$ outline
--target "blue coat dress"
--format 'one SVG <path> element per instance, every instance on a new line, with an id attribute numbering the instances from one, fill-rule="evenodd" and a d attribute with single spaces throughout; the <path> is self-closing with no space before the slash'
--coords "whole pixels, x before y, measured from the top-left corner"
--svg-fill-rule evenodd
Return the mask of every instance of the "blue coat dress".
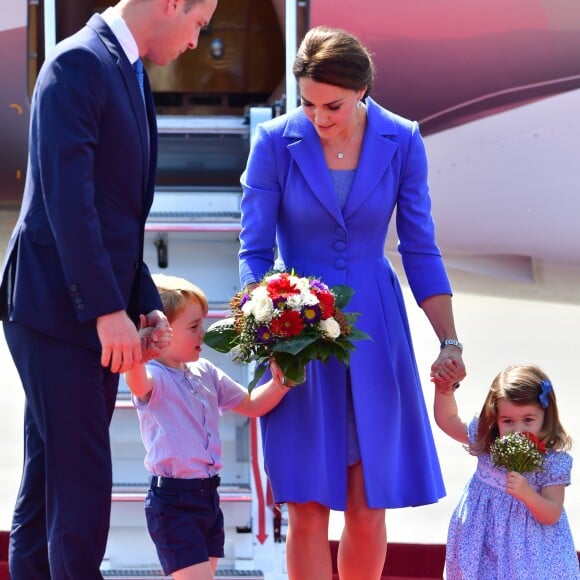
<path id="1" fill-rule="evenodd" d="M 240 273 L 242 285 L 259 280 L 273 265 L 276 249 L 285 266 L 302 276 L 317 275 L 328 285 L 347 284 L 356 290 L 347 309 L 361 314 L 356 324 L 373 338 L 358 342 L 350 363 L 352 394 L 368 504 L 371 508 L 392 508 L 435 503 L 445 492 L 413 350 L 408 321 L 399 281 L 384 251 L 389 223 L 395 210 L 399 247 L 408 281 L 418 303 L 435 294 L 452 294 L 435 238 L 427 180 L 427 157 L 417 124 L 393 114 L 367 98 L 368 119 L 358 166 L 349 196 L 341 211 L 317 134 L 301 108 L 260 125 L 241 181 L 243 186 Z M 325 364 L 309 363 L 306 383 L 291 390 L 278 407 L 261 420 L 265 466 L 277 502 L 317 502 L 336 510 L 346 509 L 347 441 L 347 369 L 334 359 Z"/>

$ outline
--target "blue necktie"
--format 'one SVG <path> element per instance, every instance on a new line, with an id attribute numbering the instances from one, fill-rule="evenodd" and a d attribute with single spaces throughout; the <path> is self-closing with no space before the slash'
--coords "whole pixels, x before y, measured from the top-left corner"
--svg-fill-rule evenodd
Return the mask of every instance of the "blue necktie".
<path id="1" fill-rule="evenodd" d="M 146 110 L 147 107 L 145 99 L 144 86 L 144 71 L 143 64 L 141 59 L 137 59 L 133 65 L 139 86 L 142 98 Z M 150 137 L 149 131 L 149 127 L 150 126 L 146 125 L 147 132 L 147 136 L 148 142 Z"/>
<path id="2" fill-rule="evenodd" d="M 144 85 L 144 76 L 143 65 L 141 59 L 137 59 L 133 65 L 141 93 L 144 102 L 145 102 Z"/>

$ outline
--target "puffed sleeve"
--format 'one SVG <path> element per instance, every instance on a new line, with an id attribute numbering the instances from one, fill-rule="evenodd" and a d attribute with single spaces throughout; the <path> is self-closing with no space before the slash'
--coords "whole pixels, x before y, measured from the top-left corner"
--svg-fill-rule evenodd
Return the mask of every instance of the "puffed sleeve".
<path id="1" fill-rule="evenodd" d="M 473 418 L 468 425 L 468 440 L 471 445 L 475 442 L 477 436 L 478 422 L 478 417 L 473 417 Z"/>
<path id="2" fill-rule="evenodd" d="M 549 452 L 545 457 L 543 466 L 544 470 L 539 475 L 538 480 L 538 484 L 542 487 L 557 485 L 570 485 L 571 481 L 572 459 L 571 455 L 565 452 Z"/>

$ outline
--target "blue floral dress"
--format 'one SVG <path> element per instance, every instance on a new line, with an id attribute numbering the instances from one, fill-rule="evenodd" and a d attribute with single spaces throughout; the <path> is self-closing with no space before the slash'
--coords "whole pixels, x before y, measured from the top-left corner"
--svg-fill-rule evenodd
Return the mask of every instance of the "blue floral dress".
<path id="1" fill-rule="evenodd" d="M 556 524 L 548 525 L 538 523 L 524 504 L 510 495 L 505 490 L 507 471 L 503 468 L 495 468 L 488 453 L 478 456 L 477 470 L 468 483 L 452 516 L 448 533 L 446 565 L 446 580 L 576 580 L 580 578 L 579 563 L 565 510 Z M 548 452 L 544 460 L 544 470 L 525 474 L 526 480 L 536 490 L 552 485 L 569 485 L 573 457 L 564 452 Z M 469 442 L 474 441 L 477 430 L 477 418 L 468 427 Z"/>

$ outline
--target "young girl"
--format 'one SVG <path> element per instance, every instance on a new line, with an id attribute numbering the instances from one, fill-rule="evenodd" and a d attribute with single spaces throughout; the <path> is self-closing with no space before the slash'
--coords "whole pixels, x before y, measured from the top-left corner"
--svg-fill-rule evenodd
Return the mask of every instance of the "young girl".
<path id="1" fill-rule="evenodd" d="M 555 395 L 550 380 L 537 366 L 509 366 L 495 377 L 479 416 L 468 425 L 459 418 L 453 390 L 436 388 L 434 409 L 435 419 L 439 427 L 451 437 L 466 445 L 471 453 L 478 457 L 477 470 L 468 483 L 451 519 L 448 535 L 446 563 L 447 580 L 478 580 L 503 578 L 513 580 L 572 580 L 580 578 L 578 559 L 566 514 L 563 507 L 565 486 L 570 484 L 572 457 L 566 452 L 572 444 L 560 422 Z M 513 432 L 530 432 L 546 445 L 547 450 L 541 470 L 523 474 L 495 467 L 490 456 L 490 448 L 496 438 Z"/>
<path id="2" fill-rule="evenodd" d="M 145 508 L 148 530 L 155 545 L 164 573 L 178 580 L 213 580 L 218 558 L 223 557 L 224 541 L 223 517 L 219 504 L 219 471 L 222 466 L 219 417 L 223 411 L 229 410 L 252 417 L 260 416 L 275 407 L 289 390 L 283 383 L 283 374 L 275 363 L 271 363 L 272 379 L 249 392 L 208 360 L 200 358 L 204 331 L 202 324 L 208 312 L 207 298 L 200 288 L 188 281 L 174 276 L 153 275 L 172 331 L 171 342 L 155 360 L 135 366 L 124 375 L 138 413 L 142 437 L 146 452 L 145 465 L 152 477 L 145 503 Z M 150 329 L 142 329 L 142 335 L 148 336 Z"/>

